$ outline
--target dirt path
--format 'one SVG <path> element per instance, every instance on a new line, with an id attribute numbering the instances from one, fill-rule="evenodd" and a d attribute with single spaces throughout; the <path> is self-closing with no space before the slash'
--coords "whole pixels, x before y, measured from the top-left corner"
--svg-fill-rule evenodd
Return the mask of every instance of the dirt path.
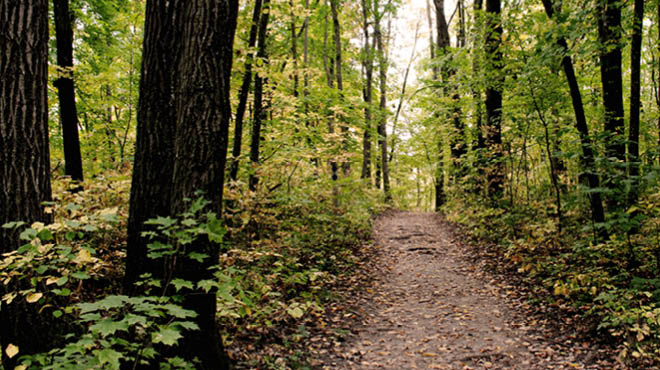
<path id="1" fill-rule="evenodd" d="M 461 247 L 451 241 L 447 226 L 434 214 L 391 212 L 375 221 L 374 236 L 378 255 L 375 266 L 381 269 L 369 288 L 354 299 L 352 311 L 358 316 L 344 343 L 337 343 L 320 368 L 336 369 L 533 369 L 612 368 L 612 364 L 598 363 L 594 360 L 597 349 L 589 344 L 577 341 L 572 333 L 563 333 L 560 337 L 535 319 L 519 313 L 521 303 L 508 297 L 506 286 L 499 286 L 470 261 Z"/>

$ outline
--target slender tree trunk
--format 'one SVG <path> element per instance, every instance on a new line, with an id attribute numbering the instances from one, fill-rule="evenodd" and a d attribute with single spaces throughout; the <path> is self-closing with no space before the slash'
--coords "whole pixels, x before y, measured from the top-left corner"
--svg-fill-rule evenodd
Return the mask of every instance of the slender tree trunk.
<path id="1" fill-rule="evenodd" d="M 335 65 L 334 61 L 330 62 L 328 60 L 327 50 L 328 50 L 327 44 L 328 34 L 328 21 L 326 15 L 324 26 L 324 49 L 323 60 L 327 84 L 330 89 L 334 89 L 334 65 Z M 336 182 L 338 179 L 338 168 L 335 159 L 330 159 L 331 175 L 331 180 L 335 183 L 334 187 L 335 199 L 334 201 L 336 206 L 338 203 L 338 198 L 337 200 L 338 190 L 336 186 Z M 335 133 L 334 122 L 334 117 L 331 111 L 328 118 L 328 130 L 331 135 Z"/>
<path id="2" fill-rule="evenodd" d="M 0 226 L 12 221 L 24 221 L 29 225 L 35 222 L 49 223 L 52 217 L 43 210 L 42 202 L 51 200 L 51 190 L 48 133 L 47 77 L 48 55 L 48 0 L 0 1 L 0 49 L 2 53 L 0 59 Z M 13 369 L 19 356 L 9 359 L 5 350 L 10 343 L 19 347 L 19 355 L 31 354 L 48 349 L 52 346 L 54 323 L 37 320 L 37 310 L 27 306 L 23 299 L 18 298 L 11 304 L 2 301 L 2 312 L 0 316 L 0 355 L 4 368 Z M 0 253 L 7 253 L 16 250 L 21 244 L 18 231 L 0 228 Z M 6 282 L 0 286 L 0 295 L 4 296 L 9 289 L 18 288 L 13 281 L 8 286 Z"/>
<path id="3" fill-rule="evenodd" d="M 483 118 L 481 86 L 472 83 L 472 96 L 473 100 L 475 121 L 474 126 L 475 138 L 473 142 L 474 162 L 476 169 L 477 175 L 475 191 L 482 194 L 484 190 L 482 179 L 485 178 L 485 163 L 484 159 L 485 143 L 482 120 Z M 484 19 L 481 15 L 483 3 L 483 0 L 475 0 L 473 7 L 474 12 L 473 29 L 473 33 L 475 37 L 472 44 L 472 49 L 477 50 L 480 46 L 479 29 L 482 25 Z M 473 53 L 472 62 L 472 71 L 475 81 L 478 81 L 481 72 L 480 69 L 478 53 Z"/>
<path id="4" fill-rule="evenodd" d="M 628 145 L 629 176 L 631 181 L 631 187 L 628 196 L 628 205 L 629 207 L 636 203 L 638 197 L 640 168 L 639 161 L 639 136 L 640 114 L 640 74 L 641 52 L 643 27 L 644 9 L 644 0 L 634 0 L 634 12 L 633 29 L 631 51 L 630 115 Z"/>
<path id="5" fill-rule="evenodd" d="M 62 126 L 63 145 L 65 161 L 65 174 L 70 176 L 72 180 L 83 181 L 83 172 L 78 131 L 78 124 L 73 75 L 73 16 L 69 9 L 69 0 L 53 0 L 57 50 L 57 61 L 59 72 L 59 77 L 54 83 L 58 90 L 59 106 L 60 117 Z"/>
<path id="6" fill-rule="evenodd" d="M 487 63 L 490 80 L 486 87 L 486 98 L 485 102 L 486 112 L 486 128 L 485 142 L 491 164 L 487 170 L 488 192 L 490 199 L 495 200 L 500 197 L 503 191 L 505 171 L 503 162 L 501 129 L 502 109 L 502 85 L 504 81 L 501 71 L 502 67 L 502 52 L 500 48 L 503 30 L 501 23 L 501 5 L 500 0 L 486 0 L 486 53 Z"/>
<path id="7" fill-rule="evenodd" d="M 253 52 L 256 43 L 259 21 L 261 14 L 262 0 L 255 0 L 253 11 L 252 20 L 249 33 L 248 46 L 248 53 L 246 56 L 245 69 L 241 86 L 239 92 L 239 99 L 235 117 L 235 125 L 232 152 L 232 159 L 230 167 L 229 177 L 230 181 L 236 181 L 238 176 L 239 160 L 241 154 L 243 126 L 244 117 L 252 78 Z"/>
<path id="8" fill-rule="evenodd" d="M 363 158 L 361 178 L 368 180 L 367 184 L 371 184 L 371 141 L 372 121 L 371 112 L 372 96 L 373 74 L 373 51 L 370 46 L 369 31 L 369 6 L 366 0 L 362 0 L 361 4 L 362 8 L 363 22 L 364 44 L 363 48 L 365 55 L 364 65 L 365 75 L 365 83 L 363 95 L 365 103 L 364 115 L 365 117 L 365 124 L 363 138 Z"/>
<path id="9" fill-rule="evenodd" d="M 450 146 L 454 173 L 454 181 L 458 181 L 465 176 L 465 167 L 464 158 L 467 153 L 467 149 L 465 133 L 465 129 L 462 117 L 462 112 L 460 102 L 460 97 L 457 85 L 451 86 L 452 94 L 453 110 L 452 114 L 453 132 L 451 136 Z M 457 41 L 458 48 L 465 47 L 465 25 L 463 5 L 463 0 L 459 0 L 457 4 L 457 8 L 459 16 L 459 27 Z M 452 65 L 449 70 L 450 77 L 455 75 L 455 69 Z"/>
<path id="10" fill-rule="evenodd" d="M 339 6 L 339 0 L 330 0 L 332 18 L 333 22 L 333 36 L 335 47 L 335 56 L 334 60 L 335 64 L 335 76 L 337 84 L 336 85 L 339 92 L 340 99 L 344 101 L 343 89 L 342 56 L 341 33 L 338 10 Z M 338 118 L 340 122 L 340 127 L 343 137 L 343 148 L 345 152 L 348 151 L 348 127 L 345 116 L 341 113 Z M 350 170 L 350 160 L 345 160 L 342 164 L 342 171 L 345 177 L 349 176 Z"/>
<path id="11" fill-rule="evenodd" d="M 390 189 L 389 172 L 389 165 L 387 155 L 387 134 L 386 130 L 387 116 L 387 76 L 388 62 L 385 55 L 385 48 L 380 23 L 384 12 L 380 13 L 378 0 L 374 0 L 374 35 L 377 45 L 379 61 L 380 99 L 380 114 L 378 126 L 378 141 L 380 148 L 380 159 L 383 182 L 383 188 L 386 202 L 390 203 L 392 200 Z"/>
<path id="12" fill-rule="evenodd" d="M 393 121 L 393 125 L 391 146 L 388 161 L 391 162 L 393 161 L 396 144 L 396 131 L 398 120 L 402 107 L 405 97 L 406 90 L 409 73 L 413 62 L 415 58 L 417 41 L 418 40 L 419 28 L 420 25 L 418 21 L 415 29 L 415 33 L 413 46 L 410 58 L 404 73 L 403 81 L 400 95 Z"/>
<path id="13" fill-rule="evenodd" d="M 296 99 L 298 96 L 299 85 L 298 64 L 297 39 L 296 30 L 296 16 L 294 10 L 293 2 L 294 1 L 290 0 L 289 3 L 291 10 L 291 20 L 290 24 L 291 40 L 291 50 L 293 63 L 294 67 L 293 76 L 294 83 L 293 88 L 293 95 Z"/>
<path id="14" fill-rule="evenodd" d="M 254 103 L 254 116 L 251 133 L 250 156 L 250 160 L 252 167 L 249 177 L 249 190 L 256 191 L 259 179 L 256 172 L 260 163 L 260 148 L 262 123 L 267 119 L 267 111 L 264 107 L 263 98 L 263 89 L 266 78 L 262 73 L 257 72 L 255 78 Z M 270 10 L 270 0 L 264 0 L 263 5 L 264 10 L 261 16 L 258 33 L 258 42 L 257 59 L 266 62 L 267 58 L 266 46 L 267 42 L 267 32 Z"/>
<path id="15" fill-rule="evenodd" d="M 561 37 L 556 41 L 563 53 L 561 64 L 565 73 L 569 87 L 573 107 L 575 116 L 575 126 L 579 134 L 582 151 L 581 162 L 583 171 L 582 179 L 586 178 L 587 185 L 592 191 L 589 195 L 590 205 L 592 216 L 592 221 L 596 224 L 604 224 L 605 216 L 601 194 L 597 190 L 600 186 L 600 181 L 595 168 L 595 157 L 592 143 L 589 133 L 579 85 L 575 73 L 571 57 L 569 55 L 569 49 L 565 38 Z M 554 14 L 554 10 L 552 0 L 542 0 L 547 15 L 551 20 Z M 605 228 L 600 228 L 596 234 L 602 240 L 606 240 L 607 236 Z"/>
<path id="16" fill-rule="evenodd" d="M 601 45 L 600 58 L 600 66 L 603 95 L 603 103 L 605 114 L 605 132 L 608 136 L 605 146 L 607 159 L 614 158 L 614 161 L 610 160 L 611 171 L 605 180 L 605 186 L 612 190 L 617 190 L 617 174 L 621 172 L 620 167 L 625 161 L 624 116 L 622 73 L 621 18 L 620 0 L 597 0 L 598 18 L 598 32 Z M 608 209 L 615 210 L 621 205 L 616 194 L 607 198 Z"/>

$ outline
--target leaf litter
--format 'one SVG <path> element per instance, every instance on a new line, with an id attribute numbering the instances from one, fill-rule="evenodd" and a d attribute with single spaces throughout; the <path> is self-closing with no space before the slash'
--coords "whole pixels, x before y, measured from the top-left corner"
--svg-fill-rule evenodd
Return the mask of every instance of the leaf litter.
<path id="1" fill-rule="evenodd" d="M 626 367 L 615 360 L 612 349 L 589 338 L 570 319 L 550 311 L 541 314 L 527 302 L 526 290 L 508 278 L 488 273 L 468 245 L 460 242 L 453 227 L 436 214 L 389 211 L 380 216 L 374 223 L 373 243 L 366 255 L 370 257 L 362 262 L 361 269 L 344 282 L 343 301 L 331 304 L 326 311 L 328 326 L 324 328 L 325 338 L 312 335 L 308 350 L 315 354 L 309 363 L 313 368 L 324 369 L 622 369 Z"/>

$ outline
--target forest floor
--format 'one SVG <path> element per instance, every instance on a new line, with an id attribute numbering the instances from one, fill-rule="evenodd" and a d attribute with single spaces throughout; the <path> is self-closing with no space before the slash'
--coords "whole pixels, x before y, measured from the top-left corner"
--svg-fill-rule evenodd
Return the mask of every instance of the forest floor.
<path id="1" fill-rule="evenodd" d="M 613 359 L 611 348 L 599 344 L 580 333 L 577 325 L 548 313 L 540 314 L 526 303 L 530 297 L 520 293 L 521 287 L 507 278 L 490 273 L 474 254 L 468 244 L 462 242 L 452 226 L 436 214 L 389 211 L 375 220 L 373 238 L 373 254 L 362 268 L 364 275 L 356 273 L 352 279 L 362 279 L 361 288 L 351 291 L 343 302 L 330 308 L 333 330 L 344 334 L 316 348 L 317 358 L 311 361 L 312 367 L 322 369 L 600 369 L 625 368 Z"/>

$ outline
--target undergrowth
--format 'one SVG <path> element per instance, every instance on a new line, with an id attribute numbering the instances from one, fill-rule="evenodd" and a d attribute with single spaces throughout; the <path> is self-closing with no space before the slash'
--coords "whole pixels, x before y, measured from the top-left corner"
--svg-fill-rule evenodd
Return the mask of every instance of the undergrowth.
<path id="1" fill-rule="evenodd" d="M 336 192 L 326 184 L 252 193 L 229 189 L 225 192 L 227 205 L 224 216 L 227 234 L 219 247 L 221 251 L 215 280 L 197 288 L 218 287 L 218 319 L 229 355 L 239 367 L 278 368 L 307 368 L 308 364 L 301 342 L 307 334 L 304 323 L 322 316 L 326 304 L 334 298 L 333 284 L 342 274 L 348 274 L 355 265 L 360 247 L 369 236 L 371 217 L 382 207 L 377 195 L 356 190 L 360 184 L 343 183 L 336 201 Z M 122 296 L 120 282 L 122 277 L 130 176 L 124 172 L 107 173 L 102 180 L 85 181 L 82 192 L 69 193 L 67 180 L 55 180 L 55 199 L 48 209 L 56 220 L 50 225 L 13 223 L 4 226 L 21 232 L 26 245 L 17 251 L 3 255 L 0 261 L 0 277 L 7 289 L 2 299 L 3 305 L 16 300 L 35 307 L 43 323 L 53 320 L 65 323 L 70 334 L 62 336 L 62 343 L 47 353 L 28 356 L 15 346 L 3 349 L 20 360 L 24 368 L 76 369 L 88 366 L 107 369 L 119 368 L 123 364 L 149 360 L 154 357 L 159 346 L 176 346 L 181 332 L 196 329 L 189 319 L 195 314 L 179 307 L 177 299 L 159 296 L 130 297 Z M 187 368 L 191 366 L 175 356 L 160 364 L 165 368 Z M 180 221 L 172 220 L 172 225 L 200 225 L 189 215 L 183 215 Z M 187 288 L 190 282 L 178 281 L 176 290 Z M 200 227 L 183 231 L 195 234 Z"/>
<path id="2" fill-rule="evenodd" d="M 537 304 L 558 308 L 568 314 L 580 316 L 588 333 L 617 346 L 620 361 L 634 367 L 656 366 L 660 361 L 660 276 L 658 255 L 660 216 L 660 191 L 640 199 L 640 206 L 624 211 L 608 220 L 607 228 L 611 231 L 610 239 L 599 243 L 594 243 L 592 225 L 587 217 L 573 207 L 565 210 L 560 233 L 556 217 L 550 214 L 540 217 L 544 210 L 553 210 L 553 204 L 536 201 L 514 206 L 492 207 L 490 203 L 469 198 L 453 199 L 445 208 L 448 219 L 461 225 L 476 242 L 494 245 L 499 263 L 498 270 L 516 274 L 528 283 Z M 628 233 L 630 223 L 636 225 L 638 232 Z"/>

